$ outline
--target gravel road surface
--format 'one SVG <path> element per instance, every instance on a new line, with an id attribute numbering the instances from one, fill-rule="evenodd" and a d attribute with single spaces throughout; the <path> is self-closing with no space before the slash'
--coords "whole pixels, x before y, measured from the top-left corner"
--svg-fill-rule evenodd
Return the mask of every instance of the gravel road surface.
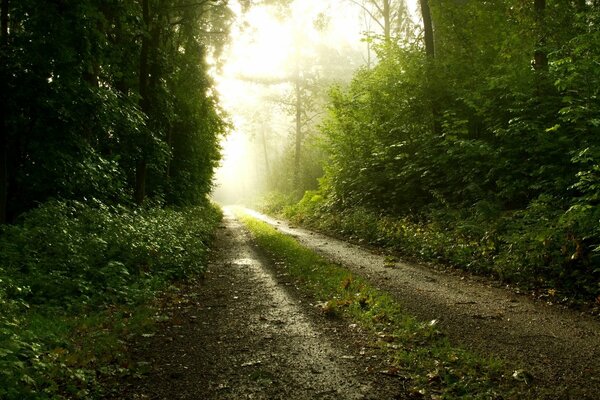
<path id="1" fill-rule="evenodd" d="M 310 302 L 310 298 L 274 263 L 254 248 L 249 234 L 228 210 L 217 236 L 212 262 L 201 284 L 182 286 L 178 296 L 163 306 L 160 312 L 169 318 L 162 323 L 157 334 L 143 338 L 135 346 L 133 358 L 138 365 L 147 366 L 148 372 L 144 379 L 133 379 L 123 383 L 122 392 L 115 398 L 140 399 L 400 399 L 409 398 L 401 380 L 384 374 L 387 363 L 376 349 L 375 339 L 364 333 L 355 325 L 343 320 L 327 318 L 321 310 Z"/>
<path id="2" fill-rule="evenodd" d="M 301 243 L 369 280 L 373 285 L 389 292 L 404 305 L 408 312 L 425 321 L 437 319 L 442 330 L 454 343 L 482 354 L 496 356 L 531 374 L 534 394 L 537 387 L 551 390 L 553 399 L 600 399 L 600 321 L 595 317 L 557 306 L 534 300 L 525 295 L 518 295 L 483 278 L 455 275 L 437 271 L 425 266 L 402 262 L 396 262 L 391 265 L 388 258 L 371 250 L 320 234 L 292 226 L 284 221 L 276 220 L 247 208 L 245 212 L 272 225 L 283 233 L 293 236 Z"/>

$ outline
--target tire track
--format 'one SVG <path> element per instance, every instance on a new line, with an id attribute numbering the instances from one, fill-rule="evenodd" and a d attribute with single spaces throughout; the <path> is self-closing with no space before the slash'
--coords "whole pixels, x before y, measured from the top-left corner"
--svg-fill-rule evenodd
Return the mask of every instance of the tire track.
<path id="1" fill-rule="evenodd" d="M 226 210 L 223 225 L 218 233 L 213 258 L 201 287 L 186 288 L 181 295 L 193 298 L 193 304 L 162 310 L 171 316 L 159 333 L 137 346 L 135 359 L 151 366 L 148 378 L 130 384 L 122 397 L 141 399 L 386 399 L 405 398 L 401 381 L 375 372 L 383 361 L 364 354 L 370 338 L 348 327 L 345 322 L 328 320 L 282 275 L 278 275 L 264 255 L 254 249 L 248 233 L 232 214 Z"/>

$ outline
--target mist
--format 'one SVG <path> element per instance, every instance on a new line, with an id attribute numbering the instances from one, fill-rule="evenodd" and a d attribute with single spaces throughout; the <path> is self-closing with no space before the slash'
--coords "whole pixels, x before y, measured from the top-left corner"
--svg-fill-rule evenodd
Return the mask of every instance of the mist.
<path id="1" fill-rule="evenodd" d="M 323 154 L 319 147 L 319 125 L 326 113 L 328 90 L 333 85 L 346 85 L 357 69 L 375 61 L 373 55 L 364 39 L 368 29 L 373 29 L 365 21 L 364 11 L 351 1 L 298 0 L 285 7 L 269 5 L 255 6 L 244 12 L 239 4 L 231 5 L 236 17 L 231 36 L 231 40 L 222 57 L 225 62 L 215 75 L 220 101 L 232 124 L 232 132 L 221 141 L 223 158 L 216 174 L 213 196 L 217 201 L 227 204 L 252 203 L 268 192 L 275 191 L 299 196 L 305 190 L 316 187 L 318 178 L 322 173 Z"/>

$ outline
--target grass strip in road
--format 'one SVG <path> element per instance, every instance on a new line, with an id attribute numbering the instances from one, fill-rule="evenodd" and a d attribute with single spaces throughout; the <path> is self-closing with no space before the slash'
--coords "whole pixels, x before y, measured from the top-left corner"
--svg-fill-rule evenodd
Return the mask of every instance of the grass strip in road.
<path id="1" fill-rule="evenodd" d="M 324 312 L 331 317 L 348 317 L 376 336 L 382 349 L 391 361 L 387 372 L 406 382 L 409 394 L 415 398 L 450 399 L 522 399 L 531 397 L 527 374 L 509 369 L 499 361 L 481 357 L 463 349 L 452 346 L 437 326 L 436 321 L 419 321 L 405 312 L 400 304 L 388 294 L 374 287 L 367 281 L 299 244 L 295 239 L 279 232 L 268 224 L 236 210 L 240 218 L 250 231 L 258 245 L 284 266 L 288 274 L 303 283 L 321 304 Z"/>

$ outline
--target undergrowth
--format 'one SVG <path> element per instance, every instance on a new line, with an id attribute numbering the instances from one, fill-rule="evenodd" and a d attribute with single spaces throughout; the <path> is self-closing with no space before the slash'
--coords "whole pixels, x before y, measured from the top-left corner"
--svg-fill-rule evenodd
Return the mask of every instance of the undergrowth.
<path id="1" fill-rule="evenodd" d="M 126 339 L 152 329 L 152 309 L 149 305 L 152 298 L 172 281 L 201 274 L 204 268 L 209 240 L 220 217 L 218 210 L 211 205 L 181 210 L 155 208 L 132 210 L 92 201 L 88 203 L 53 201 L 25 214 L 17 225 L 2 227 L 0 234 L 0 399 L 68 399 L 101 398 L 105 396 L 106 383 L 124 375 L 136 373 L 127 355 Z"/>
<path id="2" fill-rule="evenodd" d="M 453 347 L 439 330 L 436 321 L 422 322 L 405 313 L 400 305 L 386 293 L 375 288 L 366 281 L 338 265 L 333 264 L 301 245 L 293 239 L 278 232 L 267 224 L 243 214 L 241 218 L 252 234 L 258 245 L 270 253 L 277 261 L 285 266 L 287 272 L 304 282 L 322 304 L 324 312 L 331 316 L 346 315 L 377 336 L 381 347 L 390 353 L 393 364 L 389 372 L 410 383 L 410 393 L 417 398 L 458 399 L 468 398 L 479 399 L 524 398 L 528 389 L 526 383 L 518 380 L 523 376 L 513 372 L 496 360 L 482 358 L 462 349 Z"/>

